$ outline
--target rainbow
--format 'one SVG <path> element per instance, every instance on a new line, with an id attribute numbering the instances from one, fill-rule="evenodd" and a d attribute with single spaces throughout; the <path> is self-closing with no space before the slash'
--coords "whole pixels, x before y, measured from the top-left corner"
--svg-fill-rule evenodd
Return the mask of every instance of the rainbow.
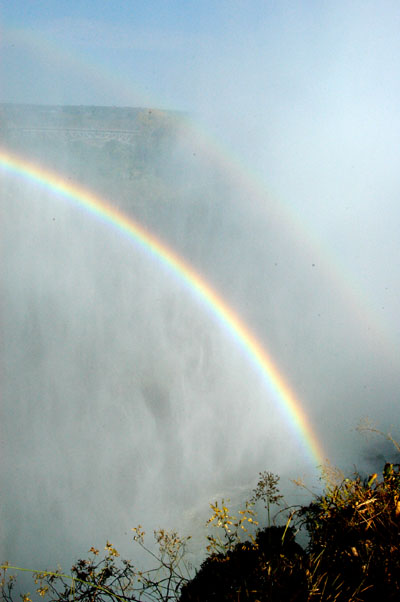
<path id="1" fill-rule="evenodd" d="M 268 387 L 285 418 L 295 433 L 310 460 L 314 466 L 319 466 L 325 462 L 325 455 L 321 446 L 299 401 L 281 375 L 269 354 L 241 319 L 206 281 L 184 260 L 132 218 L 125 215 L 101 198 L 76 184 L 71 184 L 56 174 L 0 148 L 0 166 L 5 172 L 19 176 L 36 183 L 56 194 L 68 199 L 75 205 L 129 237 L 137 246 L 164 265 L 189 287 L 206 305 L 213 315 L 242 349 L 253 365 L 262 375 Z"/>
<path id="2" fill-rule="evenodd" d="M 392 324 L 373 305 L 358 274 L 350 269 L 346 258 L 341 259 L 338 253 L 328 246 L 317 230 L 309 225 L 302 214 L 289 201 L 270 189 L 263 177 L 255 173 L 252 167 L 246 164 L 243 157 L 236 153 L 200 121 L 198 116 L 194 119 L 182 113 L 181 118 L 189 133 L 189 138 L 194 139 L 209 159 L 227 175 L 236 188 L 252 198 L 252 203 L 248 203 L 248 209 L 262 215 L 266 205 L 297 243 L 301 243 L 303 250 L 317 257 L 320 270 L 351 314 L 352 320 L 359 325 L 361 333 L 370 333 L 374 341 L 375 349 L 380 356 L 384 354 L 387 365 L 391 366 L 395 375 L 399 372 L 398 343 L 394 338 Z M 132 82 L 129 75 L 114 71 L 86 55 L 63 47 L 49 36 L 49 32 L 22 28 L 8 28 L 1 32 L 6 43 L 17 45 L 35 56 L 39 62 L 45 62 L 58 70 L 62 67 L 84 78 L 90 85 L 92 91 L 104 98 L 104 90 L 111 91 L 112 101 L 106 99 L 105 104 L 114 104 L 113 90 L 118 90 L 119 104 L 132 107 L 156 107 L 168 109 L 169 103 L 161 97 L 157 98 L 137 81 Z"/>

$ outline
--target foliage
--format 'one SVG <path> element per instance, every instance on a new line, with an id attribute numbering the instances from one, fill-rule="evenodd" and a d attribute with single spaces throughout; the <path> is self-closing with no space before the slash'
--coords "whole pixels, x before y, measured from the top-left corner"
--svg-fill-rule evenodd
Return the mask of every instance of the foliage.
<path id="1" fill-rule="evenodd" d="M 271 524 L 270 508 L 274 504 L 279 504 L 283 496 L 279 494 L 278 483 L 281 478 L 271 472 L 265 471 L 263 473 L 259 473 L 259 479 L 250 502 L 254 503 L 260 500 L 264 501 L 265 506 L 264 506 L 267 511 L 268 528 Z"/>
<path id="2" fill-rule="evenodd" d="M 56 571 L 32 571 L 36 595 L 32 596 L 29 592 L 21 596 L 23 602 L 32 602 L 33 596 L 37 599 L 43 598 L 48 602 L 76 602 L 80 601 L 103 602 L 169 601 L 177 599 L 182 585 L 191 577 L 190 568 L 184 559 L 186 544 L 189 538 L 182 538 L 174 531 L 170 532 L 160 529 L 154 532 L 154 537 L 159 549 L 156 554 L 145 545 L 145 533 L 140 525 L 133 529 L 135 541 L 151 556 L 156 560 L 156 567 L 146 571 L 139 570 L 129 560 L 119 560 L 120 554 L 108 540 L 105 547 L 105 555 L 101 557 L 99 550 L 93 547 L 89 551 L 89 558 L 79 560 L 71 569 L 71 574 L 64 574 L 59 567 Z M 27 570 L 5 564 L 1 566 L 0 590 L 4 602 L 14 602 L 15 575 L 9 575 L 8 570 Z"/>
<path id="3" fill-rule="evenodd" d="M 400 478 L 399 465 L 386 463 L 381 480 L 376 473 L 364 480 L 358 473 L 351 479 L 344 479 L 341 484 L 332 487 L 308 506 L 300 510 L 298 514 L 307 529 L 310 536 L 308 551 L 311 563 L 326 591 L 333 591 L 340 584 L 340 590 L 332 600 L 397 600 L 400 592 Z"/>
<path id="4" fill-rule="evenodd" d="M 244 510 L 238 510 L 239 517 L 232 516 L 223 498 L 219 506 L 217 500 L 214 504 L 210 504 L 213 513 L 206 524 L 219 529 L 222 533 L 207 536 L 209 543 L 207 547 L 207 551 L 214 554 L 223 553 L 234 549 L 236 545 L 240 542 L 242 533 L 246 533 L 253 544 L 255 540 L 252 531 L 249 531 L 249 526 L 254 527 L 258 525 L 252 505 L 252 501 L 246 501 Z"/>
<path id="5" fill-rule="evenodd" d="M 70 576 L 58 571 L 33 572 L 36 598 L 60 602 L 134 602 L 138 601 L 221 602 L 255 602 L 263 600 L 285 602 L 367 602 L 399 599 L 400 585 L 400 465 L 387 463 L 380 478 L 376 472 L 364 480 L 357 472 L 352 478 L 343 478 L 341 473 L 329 466 L 324 468 L 325 490 L 309 504 L 295 509 L 287 509 L 287 525 L 271 526 L 270 510 L 273 504 L 279 504 L 282 498 L 278 489 L 278 476 L 268 472 L 262 473 L 252 496 L 243 509 L 233 514 L 224 500 L 211 504 L 212 514 L 207 524 L 214 531 L 208 535 L 208 555 L 194 577 L 185 558 L 187 538 L 180 538 L 177 533 L 158 530 L 154 534 L 158 548 L 156 553 L 145 544 L 145 534 L 140 526 L 133 529 L 135 542 L 154 558 L 156 567 L 147 571 L 140 571 L 129 561 L 120 559 L 118 551 L 107 541 L 103 557 L 94 547 L 90 549 L 88 559 L 80 560 L 72 567 Z M 15 602 L 15 576 L 9 573 L 17 567 L 1 565 L 0 591 L 5 602 Z M 268 515 L 268 527 L 259 530 L 254 505 L 259 500 L 263 501 Z M 308 533 L 308 545 L 303 549 L 295 539 L 299 530 Z M 32 602 L 33 596 L 26 594 L 21 597 L 23 602 Z"/>
<path id="6" fill-rule="evenodd" d="M 299 508 L 290 515 L 286 527 L 269 527 L 257 532 L 256 538 L 245 543 L 229 539 L 225 550 L 214 548 L 192 581 L 183 587 L 180 602 L 243 601 L 272 600 L 287 601 L 362 602 L 399 599 L 400 581 L 400 466 L 386 463 L 381 480 L 375 472 L 366 480 L 356 473 L 352 479 L 344 478 L 339 482 L 340 472 L 329 466 L 324 468 L 323 474 L 327 479 L 324 493 L 307 506 Z M 262 473 L 251 502 L 263 499 L 266 505 L 279 502 L 280 498 L 277 487 L 277 478 L 269 473 Z M 303 550 L 295 540 L 296 528 L 307 530 L 309 537 L 307 548 Z M 218 515 L 222 529 L 230 525 L 228 509 L 222 507 Z"/>
<path id="7" fill-rule="evenodd" d="M 294 527 L 272 526 L 258 532 L 254 542 L 239 542 L 231 549 L 225 553 L 214 553 L 205 560 L 193 580 L 183 587 L 180 602 L 219 602 L 238 601 L 243 602 L 261 600 L 266 600 L 280 602 L 284 600 L 302 601 L 307 599 L 305 595 L 306 587 L 306 580 L 305 573 L 302 567 L 303 550 L 295 541 Z"/>

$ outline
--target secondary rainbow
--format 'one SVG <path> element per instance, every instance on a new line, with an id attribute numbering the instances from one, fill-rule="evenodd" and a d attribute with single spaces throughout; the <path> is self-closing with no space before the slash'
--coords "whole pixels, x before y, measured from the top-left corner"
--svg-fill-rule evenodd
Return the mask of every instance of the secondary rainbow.
<path id="1" fill-rule="evenodd" d="M 280 224 L 304 250 L 317 257 L 320 270 L 351 313 L 351 319 L 359 325 L 360 333 L 369 333 L 369 339 L 374 341 L 375 353 L 381 357 L 384 353 L 386 364 L 392 366 L 393 373 L 397 375 L 399 368 L 398 344 L 393 334 L 393 326 L 390 320 L 385 321 L 384 312 L 377 311 L 357 272 L 351 269 L 346 256 L 340 257 L 336 250 L 323 239 L 317 229 L 313 228 L 289 199 L 284 199 L 277 191 L 273 193 L 269 184 L 246 163 L 243 157 L 234 152 L 231 148 L 208 129 L 206 124 L 187 115 L 185 119 L 181 116 L 189 133 L 188 139 L 196 140 L 208 158 L 226 174 L 234 186 L 252 198 L 252 203 L 248 203 L 248 207 L 263 214 L 266 204 L 278 219 Z M 104 91 L 111 95 L 114 104 L 114 95 L 117 90 L 120 105 L 135 107 L 169 107 L 169 102 L 161 97 L 157 97 L 128 74 L 113 70 L 87 56 L 70 48 L 61 48 L 59 44 L 50 38 L 47 31 L 24 29 L 20 27 L 3 31 L 7 42 L 23 48 L 40 62 L 51 63 L 55 69 L 65 68 L 78 75 L 90 84 L 90 88 L 104 96 Z"/>
<path id="2" fill-rule="evenodd" d="M 32 163 L 21 157 L 11 154 L 6 149 L 0 149 L 0 165 L 4 170 L 35 182 L 55 193 L 69 200 L 79 207 L 124 233 L 138 246 L 157 259 L 188 285 L 203 301 L 214 316 L 225 328 L 241 347 L 254 365 L 261 372 L 268 387 L 285 417 L 305 449 L 314 466 L 322 465 L 326 457 L 300 402 L 282 377 L 269 354 L 246 325 L 212 287 L 184 260 L 132 218 L 127 216 L 99 197 L 88 190 L 66 181 L 57 174 Z"/>

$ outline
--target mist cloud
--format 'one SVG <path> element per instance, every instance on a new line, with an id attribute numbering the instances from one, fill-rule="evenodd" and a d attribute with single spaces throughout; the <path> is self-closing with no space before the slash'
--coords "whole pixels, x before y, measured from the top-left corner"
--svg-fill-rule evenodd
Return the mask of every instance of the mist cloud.
<path id="1" fill-rule="evenodd" d="M 361 438 L 353 429 L 365 414 L 383 431 L 396 428 L 399 383 L 398 188 L 398 9 L 393 5 L 316 7 L 243 10 L 236 2 L 231 9 L 224 3 L 217 15 L 184 13 L 175 28 L 165 21 L 165 36 L 150 48 L 145 44 L 162 25 L 149 14 L 123 24 L 98 17 L 96 22 L 107 41 L 121 33 L 118 57 L 88 35 L 81 57 L 65 32 L 65 46 L 47 64 L 44 51 L 28 35 L 32 23 L 3 10 L 2 28 L 21 33 L 2 49 L 2 102 L 65 106 L 44 109 L 1 107 L 3 140 L 14 150 L 101 195 L 165 241 L 213 286 L 261 340 L 301 402 L 332 462 L 351 472 L 354 464 L 366 471 L 394 456 L 384 441 Z M 173 524 L 189 530 L 216 494 L 244 496 L 261 470 L 271 470 L 291 478 L 304 475 L 315 481 L 315 469 L 299 451 L 299 444 L 268 389 L 245 355 L 187 287 L 121 235 L 23 178 L 1 172 L 2 315 L 1 322 L 3 447 L 2 557 L 29 566 L 49 567 L 55 559 L 65 564 L 108 538 L 130 556 L 127 531 L 139 521 L 150 529 Z M 138 113 L 143 121 L 136 141 L 84 140 L 9 130 L 11 125 L 39 123 L 67 129 L 76 124 L 82 129 L 103 125 L 114 131 L 127 119 L 134 129 Z M 187 113 L 157 112 L 163 127 L 148 130 L 149 110 L 162 107 L 191 112 L 197 126 L 187 126 Z M 95 16 L 60 12 L 47 19 L 83 25 Z M 51 46 L 54 41 L 39 14 L 32 13 L 36 34 Z M 120 105 L 143 106 L 143 89 L 155 102 L 131 114 Z M 126 39 L 137 30 L 143 36 L 129 45 Z M 176 34 L 178 40 L 163 57 L 164 47 Z"/>

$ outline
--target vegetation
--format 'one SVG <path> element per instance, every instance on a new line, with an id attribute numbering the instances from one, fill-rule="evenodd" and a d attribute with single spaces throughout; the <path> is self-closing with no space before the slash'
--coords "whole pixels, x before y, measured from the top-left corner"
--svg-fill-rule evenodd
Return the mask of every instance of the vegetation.
<path id="1" fill-rule="evenodd" d="M 180 538 L 177 533 L 160 530 L 154 533 L 158 548 L 155 553 L 145 544 L 145 534 L 140 526 L 133 529 L 134 541 L 154 557 L 156 568 L 141 572 L 129 561 L 120 559 L 118 551 L 107 541 L 103 557 L 97 549 L 91 548 L 87 559 L 79 560 L 72 568 L 69 576 L 60 571 L 33 572 L 35 595 L 25 594 L 21 596 L 23 602 L 29 602 L 35 598 L 61 602 L 84 601 L 108 602 L 135 601 L 223 602 L 272 601 L 363 602 L 400 599 L 400 464 L 386 463 L 381 476 L 376 473 L 364 479 L 357 473 L 351 478 L 342 478 L 338 472 L 325 467 L 325 490 L 304 507 L 283 507 L 283 499 L 278 490 L 279 477 L 269 472 L 262 473 L 251 498 L 234 516 L 225 502 L 211 504 L 212 515 L 207 523 L 212 530 L 208 538 L 207 556 L 194 576 L 185 555 L 188 538 Z M 22 570 L 5 564 L 1 566 L 0 591 L 5 602 L 15 602 L 15 570 Z M 256 518 L 255 503 L 263 501 L 267 514 L 267 527 L 260 528 Z M 276 517 L 284 518 L 280 525 L 271 524 L 271 507 L 281 505 Z M 307 544 L 302 546 L 295 540 L 298 532 L 307 533 Z"/>
<path id="2" fill-rule="evenodd" d="M 63 573 L 60 567 L 53 571 L 37 571 L 10 566 L 6 563 L 0 566 L 0 591 L 4 602 L 12 602 L 16 599 L 15 594 L 16 579 L 15 574 L 9 574 L 14 570 L 32 572 L 35 594 L 28 593 L 20 595 L 22 602 L 31 602 L 35 599 L 62 602 L 79 601 L 108 602 L 177 600 L 181 586 L 190 579 L 189 569 L 184 556 L 188 538 L 180 538 L 176 532 L 168 532 L 162 529 L 153 533 L 158 546 L 157 555 L 145 545 L 145 533 L 140 525 L 133 529 L 135 541 L 156 561 L 155 568 L 145 571 L 137 569 L 130 560 L 120 560 L 120 554 L 110 542 L 106 543 L 103 556 L 95 547 L 90 548 L 88 558 L 79 560 L 72 566 L 70 574 Z"/>

